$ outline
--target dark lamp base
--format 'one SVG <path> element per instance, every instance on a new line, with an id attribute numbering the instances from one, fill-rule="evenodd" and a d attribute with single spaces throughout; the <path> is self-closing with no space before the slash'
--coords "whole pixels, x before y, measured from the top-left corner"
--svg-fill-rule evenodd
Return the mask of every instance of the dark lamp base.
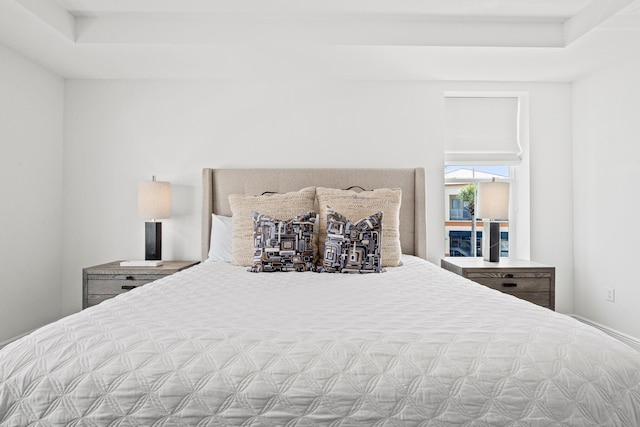
<path id="1" fill-rule="evenodd" d="M 162 253 L 161 243 L 162 239 L 162 222 L 145 222 L 145 260 L 162 260 Z"/>
<path id="2" fill-rule="evenodd" d="M 483 257 L 485 261 L 492 262 L 499 262 L 500 258 L 500 222 L 490 222 L 486 221 L 484 226 L 483 237 Z"/>

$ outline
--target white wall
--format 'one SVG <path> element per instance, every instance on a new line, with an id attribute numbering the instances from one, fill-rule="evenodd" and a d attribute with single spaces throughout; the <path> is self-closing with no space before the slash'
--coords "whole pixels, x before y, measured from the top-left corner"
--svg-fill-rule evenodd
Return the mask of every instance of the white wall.
<path id="1" fill-rule="evenodd" d="M 136 194 L 138 181 L 148 179 L 153 175 L 172 183 L 174 194 L 174 215 L 163 223 L 163 259 L 200 259 L 200 223 L 201 171 L 203 167 L 405 167 L 424 166 L 437 176 L 442 172 L 442 153 L 435 155 L 429 151 L 429 141 L 441 141 L 440 131 L 429 127 L 429 111 L 438 110 L 439 97 L 431 95 L 426 84 L 293 81 L 69 81 L 66 86 L 65 149 L 65 234 L 64 311 L 68 313 L 80 309 L 80 268 L 117 259 L 143 257 L 143 222 L 137 218 Z"/>
<path id="2" fill-rule="evenodd" d="M 574 313 L 573 238 L 573 213 L 571 199 L 573 192 L 572 173 L 572 114 L 571 107 L 572 97 L 570 85 L 563 85 L 559 88 L 551 85 L 543 85 L 532 92 L 530 98 L 531 125 L 530 132 L 530 183 L 531 259 L 549 265 L 556 266 L 556 311 L 567 313 Z"/>
<path id="3" fill-rule="evenodd" d="M 0 45 L 0 198 L 2 202 L 0 210 L 0 273 L 0 342 L 57 319 L 61 312 L 62 233 L 62 219 L 63 103 L 64 83 L 62 79 L 12 51 Z"/>
<path id="4" fill-rule="evenodd" d="M 638 229 L 640 205 L 636 192 L 640 178 L 640 61 L 632 57 L 628 62 L 613 65 L 595 72 L 575 82 L 573 86 L 574 130 L 574 186 L 575 310 L 577 314 L 635 337 L 640 337 L 640 276 L 636 270 L 640 242 Z M 615 288 L 615 303 L 605 301 L 605 291 L 607 287 Z"/>
<path id="5" fill-rule="evenodd" d="M 424 166 L 427 170 L 428 258 L 437 263 L 444 252 L 443 207 L 443 95 L 446 90 L 513 90 L 530 91 L 533 104 L 531 154 L 540 164 L 531 166 L 531 185 L 541 192 L 532 204 L 532 215 L 552 216 L 559 202 L 567 201 L 563 193 L 571 190 L 571 163 L 570 86 L 563 84 L 466 84 L 440 82 L 318 81 L 73 81 L 65 83 L 65 173 L 64 178 L 65 206 L 63 313 L 78 311 L 81 306 L 81 268 L 116 259 L 143 257 L 143 223 L 137 216 L 136 196 L 137 182 L 153 176 L 172 182 L 174 194 L 174 216 L 164 222 L 163 258 L 168 259 L 199 259 L 201 168 L 206 167 L 408 167 Z M 556 235 L 570 235 L 571 212 L 567 209 L 560 212 L 548 226 L 537 228 L 532 240 L 532 258 L 555 265 L 558 270 L 558 310 L 572 312 L 571 239 L 556 241 Z M 552 249 L 546 244 L 555 241 Z"/>

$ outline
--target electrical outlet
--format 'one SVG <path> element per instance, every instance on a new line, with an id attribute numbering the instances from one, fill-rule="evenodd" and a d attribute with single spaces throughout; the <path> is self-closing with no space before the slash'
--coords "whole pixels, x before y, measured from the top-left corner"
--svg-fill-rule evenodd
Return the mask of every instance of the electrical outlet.
<path id="1" fill-rule="evenodd" d="M 607 301 L 614 302 L 615 300 L 615 289 L 611 288 L 606 288 L 606 293 L 605 300 Z"/>

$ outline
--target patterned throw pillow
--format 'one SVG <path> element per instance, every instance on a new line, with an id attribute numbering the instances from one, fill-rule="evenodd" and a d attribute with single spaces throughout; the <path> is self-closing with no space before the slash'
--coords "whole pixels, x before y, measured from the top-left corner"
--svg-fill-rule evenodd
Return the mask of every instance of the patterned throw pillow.
<path id="1" fill-rule="evenodd" d="M 257 212 L 253 212 L 254 234 L 254 246 L 253 265 L 249 271 L 256 272 L 297 271 L 314 271 L 314 229 L 317 216 L 316 212 L 311 211 L 297 216 L 290 220 L 280 220 Z"/>
<path id="2" fill-rule="evenodd" d="M 383 237 L 381 249 L 382 267 L 391 267 L 401 265 L 400 221 L 400 211 L 402 191 L 396 188 L 381 188 L 368 191 L 358 192 L 351 190 L 344 190 L 319 187 L 315 189 L 319 207 L 329 206 L 334 210 L 349 218 L 362 218 L 373 212 L 384 211 L 384 228 L 382 232 Z M 324 242 L 326 238 L 325 228 L 327 221 L 325 210 L 319 209 L 318 229 L 319 233 L 318 240 L 320 259 L 324 253 Z"/>
<path id="3" fill-rule="evenodd" d="M 314 211 L 315 193 L 315 187 L 309 187 L 297 191 L 280 194 L 261 195 L 257 196 L 235 194 L 229 195 L 228 199 L 232 214 L 232 261 L 233 265 L 253 266 L 253 226 L 252 213 L 256 211 L 280 219 L 290 219 L 303 212 Z M 313 244 L 317 246 L 317 237 Z"/>
<path id="4" fill-rule="evenodd" d="M 362 219 L 356 223 L 327 207 L 327 220 L 326 239 L 324 243 L 324 252 L 323 263 L 319 271 L 328 272 L 359 273 L 381 273 L 381 249 L 383 212 L 381 211 Z"/>

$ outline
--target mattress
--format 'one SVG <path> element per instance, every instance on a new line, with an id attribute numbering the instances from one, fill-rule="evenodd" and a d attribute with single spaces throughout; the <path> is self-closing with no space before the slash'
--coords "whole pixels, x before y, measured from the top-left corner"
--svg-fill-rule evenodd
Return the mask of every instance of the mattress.
<path id="1" fill-rule="evenodd" d="M 358 275 L 318 273 L 250 273 L 244 268 L 213 260 L 167 277 L 50 324 L 0 350 L 0 425 L 157 426 L 453 426 L 557 426 L 640 426 L 640 355 L 628 346 L 569 317 L 481 286 L 415 257 L 403 256 L 403 265 L 380 274 Z"/>

